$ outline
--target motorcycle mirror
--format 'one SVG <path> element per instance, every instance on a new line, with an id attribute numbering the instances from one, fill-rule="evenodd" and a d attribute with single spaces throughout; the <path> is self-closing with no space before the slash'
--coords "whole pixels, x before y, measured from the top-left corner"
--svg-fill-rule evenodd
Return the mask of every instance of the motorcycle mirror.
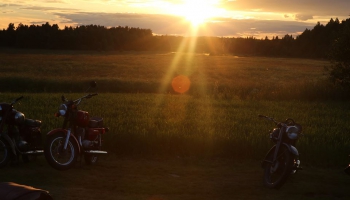
<path id="1" fill-rule="evenodd" d="M 61 97 L 61 100 L 65 102 L 67 101 L 67 100 L 64 96 L 63 94 Z"/>
<path id="2" fill-rule="evenodd" d="M 14 102 L 10 103 L 13 105 L 14 104 L 20 100 L 23 99 L 23 96 L 20 96 L 20 97 L 12 101 Z"/>
<path id="3" fill-rule="evenodd" d="M 91 81 L 90 83 L 90 87 L 84 92 L 87 92 L 92 88 L 96 87 L 97 85 L 96 81 Z"/>
<path id="4" fill-rule="evenodd" d="M 90 83 L 90 87 L 93 88 L 97 86 L 97 85 L 96 81 L 91 81 Z"/>

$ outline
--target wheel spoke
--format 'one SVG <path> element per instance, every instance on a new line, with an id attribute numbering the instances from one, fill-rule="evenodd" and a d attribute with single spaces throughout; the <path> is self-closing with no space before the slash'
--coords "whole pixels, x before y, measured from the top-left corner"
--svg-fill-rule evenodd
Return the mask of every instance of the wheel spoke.
<path id="1" fill-rule="evenodd" d="M 71 142 L 69 140 L 66 151 L 63 148 L 63 138 L 61 137 L 57 138 L 56 138 L 52 141 L 50 151 L 51 151 L 51 155 L 55 162 L 61 165 L 67 165 L 71 163 L 74 159 L 74 148 Z"/>

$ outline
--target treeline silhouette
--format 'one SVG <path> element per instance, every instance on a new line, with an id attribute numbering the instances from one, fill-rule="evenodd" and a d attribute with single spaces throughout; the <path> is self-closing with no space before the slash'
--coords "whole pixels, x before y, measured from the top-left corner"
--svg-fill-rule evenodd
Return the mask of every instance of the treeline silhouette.
<path id="1" fill-rule="evenodd" d="M 278 37 L 258 39 L 254 37 L 239 38 L 217 37 L 198 37 L 192 38 L 179 36 L 163 35 L 154 35 L 151 29 L 143 29 L 124 26 L 112 27 L 108 28 L 100 25 L 85 25 L 74 27 L 65 27 L 61 30 L 57 24 L 50 25 L 48 22 L 41 25 L 30 25 L 18 24 L 17 28 L 13 23 L 9 24 L 7 29 L 0 30 L 0 47 L 39 49 L 78 50 L 119 51 L 192 51 L 200 53 L 209 53 L 213 55 L 224 54 L 246 55 L 267 56 L 290 57 L 319 58 L 326 58 L 333 42 L 337 38 L 339 33 L 343 31 L 345 26 L 350 26 L 350 18 L 340 22 L 338 19 L 331 19 L 325 26 L 318 22 L 312 30 L 306 29 L 302 34 L 295 37 L 288 34 L 280 38 Z M 197 39 L 195 45 L 193 45 L 193 39 Z"/>

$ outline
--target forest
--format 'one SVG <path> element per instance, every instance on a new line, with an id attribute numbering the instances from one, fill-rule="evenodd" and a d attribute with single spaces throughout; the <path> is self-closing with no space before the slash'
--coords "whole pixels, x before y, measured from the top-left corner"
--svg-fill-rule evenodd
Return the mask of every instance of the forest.
<path id="1" fill-rule="evenodd" d="M 213 55 L 225 54 L 259 56 L 284 57 L 310 58 L 327 59 L 333 42 L 339 37 L 337 36 L 345 31 L 349 32 L 350 22 L 350 18 L 340 21 L 332 18 L 325 26 L 319 22 L 311 29 L 307 29 L 297 36 L 287 34 L 281 38 L 277 36 L 272 38 L 258 39 L 254 37 L 239 38 L 231 37 L 196 37 L 196 42 L 195 46 L 190 48 L 191 42 L 193 38 L 179 36 L 163 35 L 154 35 L 151 29 L 144 29 L 125 26 L 126 27 L 106 27 L 98 25 L 83 25 L 75 27 L 68 27 L 66 26 L 61 30 L 57 24 L 50 25 L 48 22 L 41 25 L 30 25 L 18 24 L 17 27 L 11 22 L 6 29 L 0 30 L 0 47 L 13 48 L 40 49 L 65 50 L 83 50 L 106 51 L 165 51 L 169 52 L 180 51 L 190 51 L 200 53 L 209 53 Z"/>

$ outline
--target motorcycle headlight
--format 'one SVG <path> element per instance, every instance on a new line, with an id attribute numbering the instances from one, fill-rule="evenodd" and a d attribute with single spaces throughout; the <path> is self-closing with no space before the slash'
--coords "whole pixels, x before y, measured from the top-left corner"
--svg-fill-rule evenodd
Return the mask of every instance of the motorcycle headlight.
<path id="1" fill-rule="evenodd" d="M 16 124 L 18 125 L 23 123 L 25 119 L 25 117 L 23 113 L 19 112 L 14 110 L 15 113 L 14 118 Z"/>
<path id="2" fill-rule="evenodd" d="M 66 104 L 61 104 L 59 107 L 59 113 L 61 116 L 65 116 L 66 112 L 67 112 L 67 108 Z"/>
<path id="3" fill-rule="evenodd" d="M 287 130 L 286 130 L 288 138 L 292 140 L 294 140 L 298 139 L 298 135 L 299 131 L 297 127 L 295 126 L 291 126 L 287 127 Z"/>

